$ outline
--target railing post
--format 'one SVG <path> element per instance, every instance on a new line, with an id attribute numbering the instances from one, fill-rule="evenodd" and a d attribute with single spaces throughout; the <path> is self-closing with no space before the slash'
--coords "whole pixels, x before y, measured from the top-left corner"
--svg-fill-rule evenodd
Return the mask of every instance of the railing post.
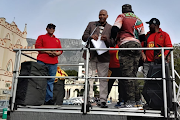
<path id="1" fill-rule="evenodd" d="M 86 51 L 86 59 L 85 72 L 85 89 L 84 94 L 85 92 L 84 97 L 84 109 L 83 114 L 86 114 L 87 112 L 88 96 L 88 76 L 89 78 L 88 73 L 89 59 L 90 54 L 89 56 L 90 53 L 88 52 L 90 52 L 88 48 Z"/>
<path id="2" fill-rule="evenodd" d="M 178 85 L 176 86 L 176 83 L 175 85 L 176 87 L 178 87 L 177 95 L 176 94 L 176 99 L 178 102 L 177 98 L 178 100 L 178 96 L 180 96 L 180 83 L 179 86 Z M 180 77 L 175 69 L 174 72 L 177 76 L 180 80 Z"/>
<path id="3" fill-rule="evenodd" d="M 20 50 L 16 53 L 19 53 L 15 55 L 17 55 L 17 62 L 16 60 L 17 63 L 15 71 L 15 75 L 13 79 L 14 79 L 14 87 L 12 93 L 12 97 L 11 110 L 12 112 L 14 110 L 14 106 L 15 102 L 16 94 L 17 87 L 18 79 L 17 77 L 19 76 L 19 71 L 21 56 L 21 50 Z"/>
<path id="4" fill-rule="evenodd" d="M 17 66 L 17 61 L 19 52 L 16 52 L 15 55 L 14 70 L 13 72 L 12 83 L 11 88 L 10 101 L 10 110 L 13 103 L 12 104 L 12 100 L 14 88 L 14 83 L 15 79 L 16 75 L 15 77 L 16 73 L 15 73 Z"/>
<path id="5" fill-rule="evenodd" d="M 165 68 L 165 61 L 164 52 L 164 48 L 161 49 L 162 61 L 162 70 L 163 84 L 163 90 L 164 104 L 164 114 L 167 119 L 167 100 L 166 87 L 166 81 L 165 77 L 166 79 Z"/>
<path id="6" fill-rule="evenodd" d="M 173 51 L 171 51 L 171 65 L 172 73 L 172 77 L 173 83 L 172 81 L 173 85 L 173 95 L 174 99 L 173 97 L 174 102 L 173 100 L 174 104 L 174 110 L 175 118 L 177 118 L 177 101 L 176 90 L 175 81 L 176 83 L 175 78 L 174 64 L 174 60 Z"/>

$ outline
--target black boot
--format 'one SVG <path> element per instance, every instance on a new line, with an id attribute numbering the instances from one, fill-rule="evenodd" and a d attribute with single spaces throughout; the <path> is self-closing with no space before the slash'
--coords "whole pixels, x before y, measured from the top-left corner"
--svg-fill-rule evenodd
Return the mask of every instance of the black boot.
<path id="1" fill-rule="evenodd" d="M 50 100 L 44 103 L 44 105 L 54 105 L 54 102 L 51 98 Z"/>
<path id="2" fill-rule="evenodd" d="M 108 107 L 106 103 L 107 102 L 101 102 L 101 108 L 108 108 Z"/>

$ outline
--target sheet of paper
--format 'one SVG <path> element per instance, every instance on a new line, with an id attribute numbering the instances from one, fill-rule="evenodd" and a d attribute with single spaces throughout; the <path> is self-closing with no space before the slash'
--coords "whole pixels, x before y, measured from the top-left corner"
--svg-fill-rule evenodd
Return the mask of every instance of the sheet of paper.
<path id="1" fill-rule="evenodd" d="M 99 36 L 97 41 L 93 39 L 91 41 L 95 48 L 107 48 L 104 42 L 105 41 L 102 41 L 100 36 Z M 109 50 L 96 50 L 98 54 L 99 55 L 100 55 L 106 52 L 107 51 Z"/>

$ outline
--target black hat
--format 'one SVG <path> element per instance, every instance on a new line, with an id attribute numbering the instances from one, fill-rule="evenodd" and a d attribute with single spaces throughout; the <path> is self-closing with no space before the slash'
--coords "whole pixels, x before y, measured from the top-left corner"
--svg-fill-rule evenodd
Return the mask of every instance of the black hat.
<path id="1" fill-rule="evenodd" d="M 145 22 L 148 24 L 151 24 L 160 25 L 160 21 L 156 18 L 152 18 L 149 22 Z"/>
<path id="2" fill-rule="evenodd" d="M 51 27 L 55 28 L 56 26 L 53 24 L 51 23 L 47 25 L 47 28 L 51 28 Z"/>
<path id="3" fill-rule="evenodd" d="M 129 4 L 124 4 L 122 7 L 122 9 L 126 9 L 127 10 L 132 11 L 132 6 Z"/>

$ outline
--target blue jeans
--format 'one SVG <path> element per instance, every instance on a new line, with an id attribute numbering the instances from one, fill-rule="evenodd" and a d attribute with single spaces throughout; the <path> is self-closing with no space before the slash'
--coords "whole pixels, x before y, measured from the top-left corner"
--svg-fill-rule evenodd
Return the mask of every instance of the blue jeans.
<path id="1" fill-rule="evenodd" d="M 53 85 L 55 78 L 52 78 L 48 79 L 47 83 L 46 92 L 46 96 L 45 100 L 46 102 L 50 100 L 51 99 L 53 99 Z M 48 64 L 41 61 L 37 60 L 37 62 L 47 66 L 49 70 L 49 75 L 52 76 L 56 76 L 57 66 L 57 64 Z"/>

